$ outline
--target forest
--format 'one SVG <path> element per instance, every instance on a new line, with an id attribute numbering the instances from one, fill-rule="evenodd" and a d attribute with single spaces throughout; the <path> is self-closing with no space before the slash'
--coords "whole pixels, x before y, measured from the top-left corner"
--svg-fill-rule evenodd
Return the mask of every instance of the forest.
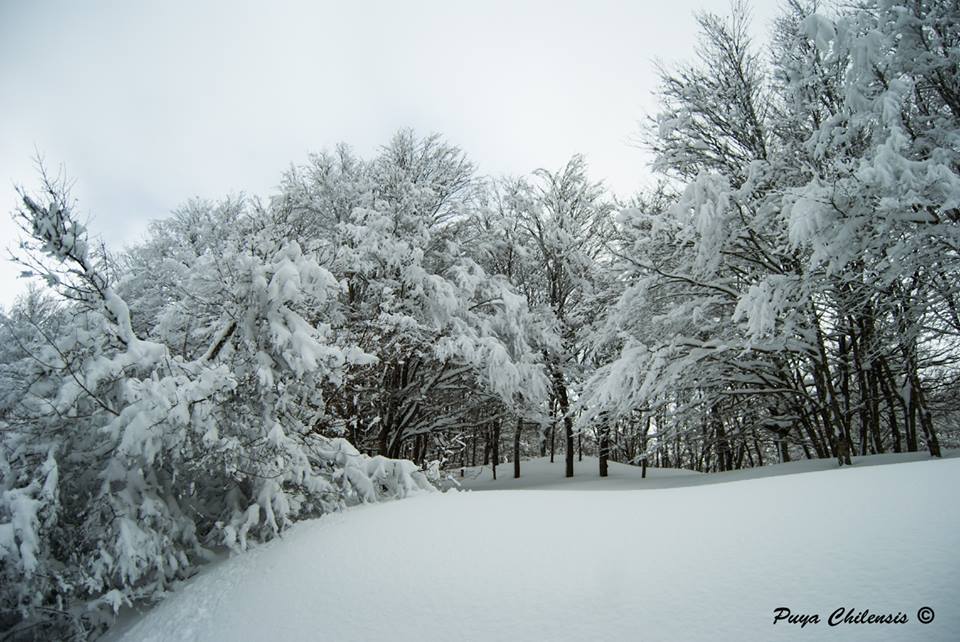
<path id="1" fill-rule="evenodd" d="M 644 120 L 640 139 L 653 156 L 654 182 L 625 203 L 611 195 L 583 157 L 523 176 L 485 177 L 464 151 L 440 135 L 401 130 L 371 157 L 360 157 L 347 144 L 311 155 L 283 173 L 276 194 L 190 201 L 152 225 L 146 240 L 121 252 L 102 246 L 71 196 L 69 178 L 42 168 L 35 188 L 23 188 L 15 216 L 24 239 L 11 250 L 34 285 L 0 319 L 0 628 L 85 637 L 102 630 L 119 607 L 151 599 L 224 549 L 236 551 L 276 537 L 290 524 L 359 503 L 406 496 L 470 465 L 500 465 L 499 474 L 520 476 L 526 457 L 564 458 L 567 475 L 605 475 L 608 461 L 715 472 L 818 457 L 848 464 L 851 456 L 960 447 L 960 48 L 960 11 L 955 2 L 874 0 L 840 10 L 789 0 L 763 43 L 750 40 L 749 7 L 736 3 L 729 15 L 698 15 L 699 46 L 685 64 L 660 67 L 659 112 Z M 599 471 L 574 466 L 583 454 L 599 458 Z"/>

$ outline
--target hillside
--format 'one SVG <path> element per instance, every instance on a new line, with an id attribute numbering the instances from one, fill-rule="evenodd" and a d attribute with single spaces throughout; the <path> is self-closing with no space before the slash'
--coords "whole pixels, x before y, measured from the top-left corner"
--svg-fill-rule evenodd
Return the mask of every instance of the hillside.
<path id="1" fill-rule="evenodd" d="M 948 459 L 839 469 L 646 492 L 572 489 L 435 493 L 383 505 L 366 506 L 296 525 L 280 539 L 203 571 L 138 621 L 113 635 L 126 640 L 530 640 L 921 640 L 955 640 L 960 629 L 960 511 L 952 493 L 960 484 L 960 459 Z M 839 607 L 908 617 L 907 624 L 826 624 L 826 620 Z M 793 614 L 819 614 L 820 623 L 774 625 L 774 611 L 787 606 Z M 649 480 L 706 480 L 720 476 L 663 474 L 654 470 Z M 922 625 L 916 618 L 920 607 L 933 608 L 935 621 Z"/>

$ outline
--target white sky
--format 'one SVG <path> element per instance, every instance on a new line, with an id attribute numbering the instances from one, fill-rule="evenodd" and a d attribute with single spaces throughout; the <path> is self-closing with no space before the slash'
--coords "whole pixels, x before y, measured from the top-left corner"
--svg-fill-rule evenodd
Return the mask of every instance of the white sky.
<path id="1" fill-rule="evenodd" d="M 646 182 L 646 155 L 631 143 L 643 115 L 654 110 L 655 58 L 670 62 L 691 58 L 696 34 L 694 11 L 728 12 L 728 0 L 616 0 L 503 2 L 498 0 L 354 2 L 137 2 L 0 0 L 0 246 L 14 245 L 17 234 L 7 214 L 17 204 L 13 185 L 36 186 L 33 157 L 38 150 L 51 168 L 65 167 L 83 216 L 92 218 L 91 231 L 116 250 L 141 238 L 149 220 L 161 218 L 193 195 L 216 199 L 229 193 L 270 194 L 286 166 L 306 160 L 306 155 L 344 141 L 369 156 L 399 128 L 411 126 L 419 133 L 439 132 L 466 151 L 483 174 L 522 174 L 542 166 L 557 169 L 575 152 L 585 153 L 593 175 L 624 197 Z M 9 305 L 25 285 L 4 250 L 0 264 L 0 305 Z M 774 1 L 753 2 L 754 32 L 764 34 L 777 10 Z"/>

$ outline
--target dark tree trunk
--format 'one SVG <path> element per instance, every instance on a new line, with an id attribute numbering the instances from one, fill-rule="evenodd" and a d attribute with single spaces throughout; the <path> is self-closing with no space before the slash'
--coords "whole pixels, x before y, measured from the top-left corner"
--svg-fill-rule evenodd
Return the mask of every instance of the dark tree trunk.
<path id="1" fill-rule="evenodd" d="M 599 427 L 599 477 L 608 477 L 609 436 L 609 424 L 606 416 L 602 414 L 598 420 L 602 423 Z"/>
<path id="2" fill-rule="evenodd" d="M 780 454 L 781 463 L 786 463 L 791 461 L 789 451 L 789 447 L 786 440 L 786 433 L 777 433 L 777 443 L 779 448 Z"/>
<path id="3" fill-rule="evenodd" d="M 554 392 L 551 392 L 550 403 L 549 405 L 551 417 L 551 421 L 549 429 L 549 441 L 550 463 L 554 463 L 555 457 L 555 442 L 557 419 L 557 401 Z"/>
<path id="4" fill-rule="evenodd" d="M 897 419 L 897 415 L 898 405 L 891 386 L 891 382 L 895 383 L 888 369 L 885 365 L 885 360 L 881 359 L 878 378 L 880 389 L 888 407 L 888 421 L 893 443 L 894 452 L 898 453 L 902 452 L 901 435 Z"/>
<path id="5" fill-rule="evenodd" d="M 514 478 L 520 478 L 520 452 L 521 436 L 523 425 L 522 419 L 518 418 L 517 421 L 513 445 L 513 456 Z"/>
<path id="6" fill-rule="evenodd" d="M 713 424 L 717 442 L 718 456 L 718 466 L 721 471 L 727 471 L 733 469 L 733 453 L 725 430 L 721 413 L 720 414 L 719 404 L 714 404 L 711 409 L 711 420 Z"/>
<path id="7" fill-rule="evenodd" d="M 932 457 L 942 457 L 939 442 L 933 425 L 931 413 L 928 411 L 922 411 L 921 419 L 927 441 L 928 449 Z"/>
<path id="8" fill-rule="evenodd" d="M 934 457 L 941 457 L 939 442 L 936 435 L 930 411 L 926 408 L 926 400 L 919 377 L 914 376 L 913 383 L 916 389 L 916 398 L 919 406 L 918 411 L 921 424 L 930 454 Z"/>
<path id="9" fill-rule="evenodd" d="M 906 434 L 907 448 L 909 452 L 918 452 L 918 442 L 916 425 L 917 421 L 917 407 L 915 390 L 911 384 L 909 395 L 909 399 L 907 407 L 906 420 Z"/>
<path id="10" fill-rule="evenodd" d="M 556 424 L 556 420 L 551 424 L 550 431 L 550 462 L 554 464 L 555 456 L 555 442 Z"/>
<path id="11" fill-rule="evenodd" d="M 824 447 L 809 417 L 801 415 L 800 424 L 803 428 L 818 458 L 824 458 L 829 457 L 829 453 Z"/>
<path id="12" fill-rule="evenodd" d="M 763 458 L 762 451 L 759 440 L 756 435 L 756 432 L 754 432 L 753 439 L 754 451 L 757 457 L 757 466 L 763 466 L 764 462 Z"/>
<path id="13" fill-rule="evenodd" d="M 412 458 L 411 460 L 417 465 L 421 465 L 422 463 L 424 447 L 424 440 L 422 434 L 417 434 L 414 439 Z"/>
<path id="14" fill-rule="evenodd" d="M 847 465 L 851 465 L 850 452 L 851 447 L 849 439 L 842 435 L 838 439 L 838 443 L 835 451 L 837 455 L 839 466 Z"/>
<path id="15" fill-rule="evenodd" d="M 811 302 L 811 316 L 814 324 L 817 340 L 818 355 L 813 364 L 814 368 L 813 374 L 824 426 L 827 432 L 827 436 L 832 447 L 836 448 L 840 438 L 846 439 L 849 446 L 849 433 L 844 413 L 841 409 L 838 400 L 840 396 L 834 387 L 822 329 L 819 317 Z M 841 371 L 846 367 L 842 364 Z"/>
<path id="16" fill-rule="evenodd" d="M 849 384 L 850 376 L 849 353 L 848 339 L 847 335 L 841 333 L 838 338 L 838 349 L 841 397 L 843 405 L 842 418 L 843 429 L 845 434 L 851 435 L 852 417 L 850 388 Z"/>
<path id="17" fill-rule="evenodd" d="M 493 427 L 492 456 L 492 471 L 493 479 L 496 480 L 496 469 L 500 459 L 499 447 L 500 435 L 502 420 L 498 420 Z"/>
<path id="18" fill-rule="evenodd" d="M 648 460 L 647 462 L 648 435 L 651 423 L 651 419 L 648 415 L 644 421 L 644 426 L 640 435 L 640 455 L 642 456 L 641 465 L 641 477 L 646 478 Z"/>
<path id="19" fill-rule="evenodd" d="M 868 306 L 859 320 L 859 339 L 854 344 L 854 352 L 856 367 L 858 368 L 861 394 L 862 420 L 868 424 L 870 438 L 874 452 L 881 455 L 884 451 L 880 425 L 880 413 L 879 374 L 876 357 L 875 322 L 875 316 L 872 306 Z"/>
<path id="20" fill-rule="evenodd" d="M 553 374 L 553 393 L 556 400 L 558 413 L 563 422 L 565 443 L 565 477 L 574 477 L 574 467 L 575 447 L 573 431 L 573 421 L 569 411 L 569 405 L 566 386 L 563 380 L 563 375 L 559 368 L 554 365 Z"/>

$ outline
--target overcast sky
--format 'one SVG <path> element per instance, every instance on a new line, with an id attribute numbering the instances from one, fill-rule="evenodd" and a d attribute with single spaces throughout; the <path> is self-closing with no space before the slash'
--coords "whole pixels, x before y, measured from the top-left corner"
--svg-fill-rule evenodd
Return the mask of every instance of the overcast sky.
<path id="1" fill-rule="evenodd" d="M 401 2 L 97 2 L 2 0 L 0 6 L 0 235 L 4 248 L 16 241 L 16 231 L 6 214 L 17 204 L 13 185 L 36 186 L 33 157 L 38 150 L 51 168 L 65 167 L 83 216 L 92 218 L 91 231 L 116 250 L 141 238 L 150 219 L 162 218 L 192 195 L 213 198 L 241 191 L 262 196 L 272 192 L 284 168 L 343 140 L 369 156 L 400 127 L 412 127 L 419 133 L 440 132 L 467 152 L 484 175 L 521 174 L 542 166 L 557 169 L 575 152 L 585 153 L 594 178 L 604 180 L 618 195 L 628 195 L 648 180 L 647 157 L 632 143 L 644 114 L 654 111 L 655 58 L 671 63 L 691 57 L 696 33 L 694 11 L 728 12 L 728 0 L 618 0 L 503 2 L 493 0 Z M 0 268 L 0 304 L 9 305 L 24 285 L 4 253 Z M 765 34 L 775 12 L 775 2 L 754 2 L 754 31 Z"/>

